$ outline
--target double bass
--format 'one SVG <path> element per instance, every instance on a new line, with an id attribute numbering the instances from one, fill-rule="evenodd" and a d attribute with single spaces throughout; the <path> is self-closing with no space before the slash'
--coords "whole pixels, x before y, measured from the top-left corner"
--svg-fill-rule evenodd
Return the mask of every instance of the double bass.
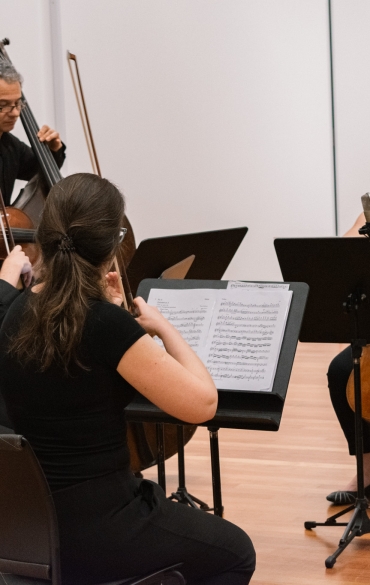
<path id="1" fill-rule="evenodd" d="M 62 175 L 50 150 L 46 144 L 40 142 L 37 135 L 39 130 L 37 123 L 28 103 L 22 92 L 22 98 L 24 106 L 20 114 L 22 124 L 33 151 L 37 159 L 40 168 L 40 172 L 32 178 L 14 202 L 13 207 L 21 210 L 28 216 L 32 223 L 33 227 L 37 227 L 43 208 L 47 194 L 51 187 L 62 179 Z M 127 230 L 126 236 L 123 247 L 126 262 L 130 260 L 135 250 L 135 242 L 132 227 L 126 216 L 124 222 L 124 226 Z M 10 44 L 8 39 L 4 39 L 0 43 L 0 60 L 12 63 L 4 47 Z"/>

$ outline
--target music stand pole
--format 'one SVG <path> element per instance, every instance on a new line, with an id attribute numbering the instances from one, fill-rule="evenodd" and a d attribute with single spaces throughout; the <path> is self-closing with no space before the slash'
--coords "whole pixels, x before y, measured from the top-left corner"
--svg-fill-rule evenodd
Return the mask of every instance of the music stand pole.
<path id="1" fill-rule="evenodd" d="M 344 305 L 345 311 L 351 314 L 354 336 L 351 342 L 354 375 L 355 413 L 355 430 L 356 452 L 357 476 L 357 497 L 355 503 L 336 514 L 330 517 L 323 523 L 308 521 L 304 524 L 305 528 L 309 530 L 318 526 L 347 526 L 339 542 L 337 550 L 324 561 L 327 568 L 332 568 L 338 557 L 354 538 L 370 532 L 370 521 L 367 514 L 368 502 L 364 493 L 363 450 L 362 412 L 361 391 L 361 375 L 360 362 L 363 348 L 367 341 L 359 338 L 358 315 L 358 311 L 361 303 L 366 299 L 366 295 L 357 292 L 349 295 Z M 348 523 L 338 523 L 336 520 L 351 510 L 354 510 L 352 517 Z"/>
<path id="2" fill-rule="evenodd" d="M 204 511 L 211 511 L 212 509 L 206 503 L 192 495 L 187 490 L 185 482 L 185 464 L 184 445 L 185 447 L 184 438 L 184 429 L 183 425 L 177 425 L 178 467 L 178 472 L 179 484 L 176 492 L 173 492 L 169 498 L 171 500 L 175 500 L 180 503 L 188 505 L 194 508 L 199 508 Z"/>

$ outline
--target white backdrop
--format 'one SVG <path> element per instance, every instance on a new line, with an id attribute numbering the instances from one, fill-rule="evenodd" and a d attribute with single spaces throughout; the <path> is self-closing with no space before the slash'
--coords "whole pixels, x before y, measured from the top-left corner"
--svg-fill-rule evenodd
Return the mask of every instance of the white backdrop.
<path id="1" fill-rule="evenodd" d="M 64 55 L 67 49 L 77 54 L 96 145 L 103 174 L 121 187 L 126 196 L 129 216 L 138 241 L 149 237 L 247 225 L 250 231 L 225 276 L 231 278 L 268 280 L 281 278 L 273 246 L 273 237 L 334 235 L 334 214 L 328 23 L 327 0 L 143 0 L 53 0 L 52 10 L 60 9 L 60 37 L 64 82 L 63 95 L 56 101 L 57 115 L 53 111 L 53 85 L 50 75 L 51 64 L 50 7 L 47 0 L 0 0 L 0 35 L 11 37 L 10 56 L 26 78 L 25 92 L 40 122 L 49 121 L 65 116 L 65 139 L 68 149 L 67 173 L 91 170 Z M 37 62 L 31 57 L 35 45 L 39 58 Z M 58 65 L 54 58 L 54 74 L 59 76 Z"/>
<path id="2" fill-rule="evenodd" d="M 336 118 L 338 178 L 337 182 L 339 206 L 339 233 L 343 233 L 350 227 L 353 220 L 361 211 L 360 196 L 370 190 L 370 46 L 369 40 L 370 2 L 366 0 L 333 0 L 332 16 L 334 32 L 333 38 L 335 77 L 334 76 Z"/>

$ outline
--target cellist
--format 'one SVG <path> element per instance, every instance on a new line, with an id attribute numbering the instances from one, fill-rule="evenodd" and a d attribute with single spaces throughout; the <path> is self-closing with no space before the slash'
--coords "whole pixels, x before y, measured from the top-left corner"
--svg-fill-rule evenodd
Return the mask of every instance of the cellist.
<path id="1" fill-rule="evenodd" d="M 32 149 L 10 133 L 13 129 L 19 117 L 23 107 L 21 87 L 23 81 L 22 77 L 10 63 L 3 60 L 0 64 L 0 186 L 6 206 L 10 205 L 11 197 L 14 185 L 16 179 L 29 180 L 37 173 L 39 169 L 37 161 Z M 45 124 L 38 133 L 39 142 L 44 142 L 48 145 L 59 168 L 61 168 L 65 158 L 65 146 L 62 142 L 58 132 Z"/>
<path id="2" fill-rule="evenodd" d="M 350 455 L 354 456 L 356 452 L 355 435 L 355 422 L 354 413 L 349 405 L 346 393 L 347 383 L 353 367 L 351 347 L 347 347 L 334 358 L 331 363 L 328 370 L 328 384 L 332 403 L 337 417 L 347 441 Z M 354 503 L 357 495 L 357 474 L 349 480 L 349 482 L 338 490 L 331 493 L 327 496 L 327 500 L 336 505 L 348 505 Z M 370 500 L 370 423 L 363 419 L 362 424 L 364 454 L 363 455 L 363 464 L 365 495 Z M 364 213 L 361 213 L 351 228 L 344 235 L 344 237 L 362 237 L 358 232 L 359 228 L 365 224 L 365 218 Z"/>

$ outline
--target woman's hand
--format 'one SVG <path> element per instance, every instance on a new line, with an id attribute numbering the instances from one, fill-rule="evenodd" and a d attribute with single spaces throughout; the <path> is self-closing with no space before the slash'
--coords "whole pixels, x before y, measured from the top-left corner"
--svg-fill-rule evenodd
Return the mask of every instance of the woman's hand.
<path id="1" fill-rule="evenodd" d="M 217 407 L 218 394 L 212 379 L 205 366 L 173 325 L 155 307 L 148 305 L 140 296 L 133 301 L 139 315 L 136 319 L 149 335 L 145 335 L 133 344 L 123 355 L 117 367 L 118 373 L 137 390 L 164 411 L 186 422 L 195 423 L 203 422 L 213 418 Z M 148 336 L 158 335 L 163 342 L 166 352 Z"/>
<path id="2" fill-rule="evenodd" d="M 172 328 L 172 326 L 156 307 L 151 306 L 146 303 L 142 297 L 136 297 L 134 301 L 137 315 L 136 319 L 139 323 L 152 338 L 156 335 L 162 339 L 162 336 L 165 330 Z"/>
<path id="3" fill-rule="evenodd" d="M 32 266 L 28 257 L 23 251 L 20 245 L 16 245 L 4 260 L 0 273 L 0 278 L 6 281 L 10 284 L 16 287 L 18 283 L 21 273 L 23 276 L 24 284 L 28 287 L 31 283 L 33 275 L 32 270 Z"/>
<path id="4" fill-rule="evenodd" d="M 120 277 L 117 272 L 110 272 L 105 275 L 106 283 L 106 296 L 109 301 L 110 302 L 119 306 L 121 306 L 123 302 L 123 298 L 120 285 L 119 286 L 119 281 Z"/>

